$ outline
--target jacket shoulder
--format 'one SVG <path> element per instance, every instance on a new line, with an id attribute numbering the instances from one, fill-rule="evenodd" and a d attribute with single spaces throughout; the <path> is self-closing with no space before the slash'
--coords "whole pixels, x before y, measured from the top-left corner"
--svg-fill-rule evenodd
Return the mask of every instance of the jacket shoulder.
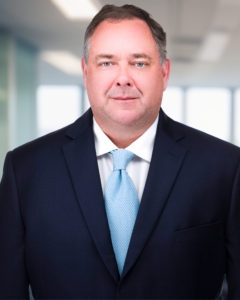
<path id="1" fill-rule="evenodd" d="M 14 161 L 23 160 L 27 159 L 28 160 L 32 158 L 41 158 L 45 156 L 51 157 L 51 155 L 54 155 L 60 151 L 62 146 L 63 145 L 68 142 L 80 135 L 88 126 L 92 124 L 92 113 L 90 108 L 88 111 L 79 118 L 73 123 L 65 127 L 38 138 L 25 144 L 18 147 L 12 151 L 12 157 Z"/>
<path id="2" fill-rule="evenodd" d="M 206 153 L 208 152 L 209 154 L 214 155 L 228 156 L 230 159 L 231 155 L 237 159 L 240 159 L 240 148 L 237 146 L 229 142 L 216 137 L 181 123 L 173 120 L 164 113 L 164 129 L 170 136 L 174 138 L 176 136 L 178 137 L 178 142 L 187 148 L 191 151 Z"/>
<path id="3" fill-rule="evenodd" d="M 29 157 L 35 154 L 35 155 L 41 152 L 50 150 L 51 149 L 58 147 L 69 140 L 69 138 L 65 136 L 65 134 L 68 129 L 70 125 L 67 126 L 56 131 L 50 133 L 31 141 L 24 144 L 16 148 L 12 151 L 12 155 L 14 158 L 21 157 L 25 157 L 23 156 Z"/>

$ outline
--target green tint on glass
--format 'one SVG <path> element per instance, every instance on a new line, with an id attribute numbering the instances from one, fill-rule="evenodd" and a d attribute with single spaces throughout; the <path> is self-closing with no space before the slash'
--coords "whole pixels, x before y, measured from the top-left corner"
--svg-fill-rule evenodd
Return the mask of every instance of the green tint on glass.
<path id="1" fill-rule="evenodd" d="M 37 137 L 36 114 L 36 85 L 37 63 L 37 52 L 35 48 L 26 43 L 22 41 L 17 40 L 15 44 L 15 74 L 16 78 L 15 85 L 16 103 L 15 108 L 17 113 L 16 114 L 15 127 L 16 125 L 15 141 L 15 145 L 13 146 L 18 146 L 36 138 Z"/>
<path id="2" fill-rule="evenodd" d="M 37 65 L 37 50 L 26 42 L 15 38 L 8 32 L 0 30 L 0 179 L 2 176 L 3 164 L 7 152 L 37 137 L 36 122 L 36 87 Z"/>
<path id="3" fill-rule="evenodd" d="M 10 41 L 6 33 L 0 31 L 0 176 L 2 176 L 3 165 L 5 156 L 9 148 L 9 133 L 8 110 L 8 101 L 9 95 L 8 91 L 9 81 L 9 72 L 8 65 L 9 59 Z"/>

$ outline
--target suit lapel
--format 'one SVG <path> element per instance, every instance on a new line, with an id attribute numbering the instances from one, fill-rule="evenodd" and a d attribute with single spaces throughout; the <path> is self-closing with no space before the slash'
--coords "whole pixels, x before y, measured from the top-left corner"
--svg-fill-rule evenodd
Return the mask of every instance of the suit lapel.
<path id="1" fill-rule="evenodd" d="M 66 135 L 73 139 L 62 147 L 78 202 L 88 227 L 99 253 L 111 274 L 117 283 L 119 279 L 119 275 L 115 257 L 112 246 L 109 228 L 107 220 L 102 190 L 98 168 L 95 149 L 92 125 L 92 114 L 90 110 L 86 114 L 70 127 Z"/>
<path id="2" fill-rule="evenodd" d="M 167 201 L 168 197 L 180 170 L 184 157 L 186 153 L 186 149 L 174 141 L 184 137 L 171 127 L 165 128 L 167 116 L 161 111 L 155 141 L 150 167 L 142 199 L 129 247 L 121 279 L 122 279 L 133 265 L 140 254 L 162 212 Z M 174 139 L 168 134 L 175 135 Z"/>

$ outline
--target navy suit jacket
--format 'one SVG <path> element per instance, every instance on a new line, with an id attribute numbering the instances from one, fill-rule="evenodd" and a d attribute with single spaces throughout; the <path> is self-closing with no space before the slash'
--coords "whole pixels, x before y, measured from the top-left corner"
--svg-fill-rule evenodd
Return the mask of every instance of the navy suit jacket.
<path id="1" fill-rule="evenodd" d="M 92 112 L 90 108 L 86 113 L 73 124 L 22 146 L 7 154 L 0 189 L 0 298 L 28 298 L 28 284 L 31 284 L 34 297 L 38 299 L 112 299 L 116 298 L 129 299 L 214 299 L 219 295 L 225 273 L 229 284 L 229 299 L 240 299 L 240 148 L 176 122 L 167 117 L 161 110 L 150 167 L 143 195 L 128 251 L 122 276 L 119 275 L 111 241 L 95 151 L 92 123 Z"/>

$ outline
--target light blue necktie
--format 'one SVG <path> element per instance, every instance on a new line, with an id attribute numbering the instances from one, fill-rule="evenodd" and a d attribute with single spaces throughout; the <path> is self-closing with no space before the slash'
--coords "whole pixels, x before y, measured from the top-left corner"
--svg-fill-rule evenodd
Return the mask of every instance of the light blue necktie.
<path id="1" fill-rule="evenodd" d="M 109 227 L 110 229 L 112 243 L 118 267 L 120 275 L 121 275 L 124 265 L 130 241 L 132 233 L 139 207 L 139 201 L 136 189 L 132 180 L 126 171 L 126 167 L 134 155 L 131 151 L 120 149 L 109 152 L 113 158 L 113 171 L 108 179 L 105 190 L 105 204 Z"/>

